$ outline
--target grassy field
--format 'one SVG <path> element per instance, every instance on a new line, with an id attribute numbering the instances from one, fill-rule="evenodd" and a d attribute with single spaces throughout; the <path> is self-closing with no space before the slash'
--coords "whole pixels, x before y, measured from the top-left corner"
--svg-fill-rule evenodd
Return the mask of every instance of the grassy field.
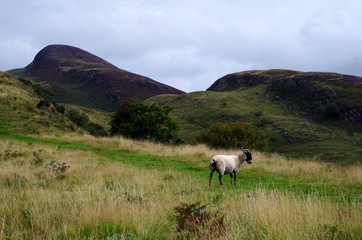
<path id="1" fill-rule="evenodd" d="M 65 116 L 50 109 L 35 107 L 40 100 L 27 86 L 6 74 L 0 73 L 0 239 L 201 239 L 361 239 L 362 233 L 361 219 L 362 207 L 362 167 L 360 162 L 344 165 L 318 161 L 306 154 L 301 161 L 271 153 L 253 152 L 253 165 L 244 165 L 238 176 L 236 187 L 229 184 L 229 176 L 224 176 L 224 185 L 220 187 L 215 176 L 212 187 L 208 186 L 208 167 L 211 157 L 216 154 L 234 154 L 238 152 L 219 150 L 211 150 L 202 145 L 186 145 L 175 147 L 121 138 L 95 138 L 76 128 Z M 232 104 L 237 100 L 245 103 L 242 93 L 235 90 L 234 94 L 212 93 L 193 94 L 178 96 L 199 106 L 204 106 L 210 98 L 226 103 L 210 109 L 209 115 L 218 107 L 223 117 L 238 117 L 238 108 Z M 259 120 L 261 125 L 266 119 L 264 115 L 270 116 L 269 128 L 277 122 L 284 123 L 306 124 L 305 133 L 314 134 L 318 129 L 306 122 L 301 122 L 292 113 L 281 119 L 277 112 L 283 109 L 253 103 L 257 105 L 241 104 L 247 114 L 242 118 Z M 77 108 L 100 123 L 108 122 L 109 116 L 96 111 Z M 339 147 L 354 147 L 352 152 L 357 155 L 358 135 L 354 135 L 353 145 L 348 146 L 345 133 L 336 131 L 334 137 L 346 142 Z M 324 144 L 326 148 L 333 146 L 333 141 L 328 141 L 328 133 L 324 139 L 319 139 L 319 144 Z M 195 109 L 194 121 L 201 123 L 200 114 Z M 307 150 L 311 149 L 314 144 L 306 142 Z M 232 109 L 235 114 L 225 115 Z M 294 149 L 302 153 L 301 148 Z M 67 105 L 66 109 L 74 108 Z"/>
<path id="2" fill-rule="evenodd" d="M 0 135 L 0 227 L 0 239 L 157 239 L 194 238 L 212 239 L 215 231 L 199 223 L 197 232 L 187 229 L 178 233 L 175 208 L 187 204 L 201 203 L 212 216 L 224 216 L 219 238 L 224 239 L 360 239 L 362 235 L 361 217 L 362 169 L 360 165 L 343 166 L 326 163 L 288 159 L 274 154 L 253 153 L 253 164 L 244 166 L 238 177 L 236 186 L 229 185 L 229 176 L 224 176 L 225 185 L 219 186 L 215 177 L 212 187 L 208 187 L 208 164 L 213 154 L 220 153 L 202 146 L 188 146 L 172 147 L 146 142 L 131 141 L 123 138 L 99 138 L 83 135 L 44 136 L 40 137 L 7 133 Z M 71 168 L 61 168 L 63 162 L 69 164 Z M 234 152 L 221 151 L 230 154 Z"/>
<path id="3" fill-rule="evenodd" d="M 214 92 L 210 91 L 196 92 L 180 95 L 164 95 L 156 96 L 147 100 L 148 103 L 157 103 L 162 106 L 167 105 L 174 109 L 170 114 L 180 126 L 180 136 L 187 142 L 191 142 L 197 132 L 208 127 L 215 122 L 228 121 L 241 121 L 250 123 L 264 131 L 270 139 L 269 146 L 270 151 L 300 159 L 313 157 L 324 161 L 333 162 L 344 164 L 354 163 L 362 161 L 362 131 L 354 131 L 352 136 L 348 135 L 347 127 L 337 126 L 326 122 L 322 123 L 302 118 L 299 112 L 289 108 L 285 105 L 274 102 L 267 98 L 266 86 L 262 85 L 225 92 Z"/>

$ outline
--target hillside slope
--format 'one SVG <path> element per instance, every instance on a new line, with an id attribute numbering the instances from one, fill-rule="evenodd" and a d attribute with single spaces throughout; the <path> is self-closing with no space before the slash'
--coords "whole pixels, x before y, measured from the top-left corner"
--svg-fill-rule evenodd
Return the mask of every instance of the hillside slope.
<path id="1" fill-rule="evenodd" d="M 250 71 L 242 72 L 226 75 L 215 82 L 207 91 L 219 91 L 223 92 L 237 89 L 256 86 L 262 84 L 267 86 L 266 91 L 272 101 L 284 104 L 293 110 L 299 111 L 303 117 L 321 121 L 321 120 L 334 121 L 350 124 L 362 124 L 362 78 L 355 76 L 321 72 L 302 72 L 287 70 L 268 70 L 264 71 Z"/>
<path id="2" fill-rule="evenodd" d="M 296 91 L 292 92 L 285 91 L 283 95 L 276 90 L 271 91 L 271 84 L 278 80 L 258 78 L 250 78 L 235 82 L 219 80 L 209 89 L 214 91 L 198 92 L 180 95 L 165 95 L 157 96 L 147 100 L 147 102 L 155 102 L 161 105 L 167 105 L 174 108 L 170 115 L 179 123 L 181 136 L 190 143 L 197 131 L 206 128 L 213 123 L 221 121 L 242 121 L 249 122 L 265 131 L 270 139 L 269 150 L 295 157 L 315 157 L 327 161 L 334 161 L 343 163 L 361 161 L 362 151 L 362 139 L 360 119 L 356 118 L 349 121 L 336 115 L 329 118 L 313 115 L 314 109 L 307 113 L 302 102 L 309 103 L 319 102 L 312 98 L 308 98 Z M 353 82 L 352 87 L 347 87 L 346 93 L 342 87 L 337 91 L 337 96 L 344 96 L 350 94 L 352 102 L 343 97 L 337 98 L 339 102 L 344 101 L 346 106 L 351 106 L 358 112 L 361 107 L 358 97 L 360 85 L 359 80 Z M 235 77 L 243 73 L 229 75 L 225 78 Z M 254 73 L 263 75 L 262 71 L 254 71 Z M 321 85 L 328 83 L 321 81 Z M 350 116 L 359 116 L 358 113 Z M 326 106 L 321 103 L 322 108 Z M 293 74 L 298 72 L 290 72 Z"/>
<path id="3" fill-rule="evenodd" d="M 86 107 L 97 108 L 111 111 L 116 109 L 120 102 L 129 98 L 140 100 L 144 100 L 152 96 L 169 93 L 176 94 L 182 93 L 182 91 L 158 82 L 146 77 L 119 69 L 113 65 L 98 57 L 81 49 L 70 46 L 62 45 L 50 45 L 41 50 L 35 57 L 32 63 L 24 68 L 8 71 L 15 76 L 39 82 L 46 82 L 50 84 L 58 102 L 80 105 Z"/>
<path id="4" fill-rule="evenodd" d="M 0 134 L 21 133 L 21 134 L 62 133 L 74 130 L 74 125 L 64 116 L 66 115 L 60 113 L 55 110 L 53 105 L 37 107 L 37 106 L 41 99 L 33 90 L 30 86 L 12 77 L 6 73 L 0 72 Z"/>

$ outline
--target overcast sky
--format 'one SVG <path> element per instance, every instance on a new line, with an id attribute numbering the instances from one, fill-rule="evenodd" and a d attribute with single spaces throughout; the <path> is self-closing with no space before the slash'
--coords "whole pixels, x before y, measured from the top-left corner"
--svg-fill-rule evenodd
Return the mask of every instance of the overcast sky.
<path id="1" fill-rule="evenodd" d="M 32 61 L 37 52 L 49 44 L 65 44 L 79 47 L 104 59 L 122 69 L 143 75 L 188 92 L 201 90 L 205 90 L 217 79 L 229 73 L 247 70 L 281 68 L 308 71 L 328 71 L 362 76 L 362 0 L 247 0 L 181 0 L 175 1 L 145 0 L 1 0 L 0 29 L 0 71 L 23 67 Z"/>

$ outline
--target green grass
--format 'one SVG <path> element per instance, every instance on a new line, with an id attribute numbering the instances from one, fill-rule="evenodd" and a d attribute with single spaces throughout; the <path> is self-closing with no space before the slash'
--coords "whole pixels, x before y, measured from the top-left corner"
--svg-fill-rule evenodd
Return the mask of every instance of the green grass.
<path id="1" fill-rule="evenodd" d="M 55 219 L 45 225 L 66 226 L 56 230 L 56 235 L 47 235 L 39 230 L 45 227 L 39 218 L 43 216 L 38 208 L 33 208 L 25 196 L 35 193 L 48 193 L 51 197 L 56 195 L 63 199 L 56 206 L 52 206 L 52 200 L 46 201 L 46 207 L 52 219 L 56 218 L 61 211 L 57 206 L 63 202 L 68 203 L 63 208 L 75 211 L 80 208 L 92 209 L 103 204 L 110 205 L 124 203 L 119 208 L 133 207 L 136 215 L 138 211 L 145 211 L 151 205 L 157 205 L 163 201 L 172 201 L 172 206 L 179 202 L 190 202 L 200 201 L 207 204 L 212 210 L 223 199 L 238 199 L 242 196 L 247 196 L 248 204 L 260 197 L 260 192 L 266 191 L 268 205 L 268 198 L 275 194 L 277 199 L 286 196 L 293 196 L 290 200 L 307 204 L 312 200 L 321 203 L 327 202 L 337 206 L 353 208 L 362 201 L 362 185 L 356 182 L 352 184 L 317 176 L 313 177 L 301 173 L 293 175 L 280 172 L 270 172 L 260 167 L 250 168 L 248 164 L 237 174 L 237 186 L 230 185 L 230 176 L 223 176 L 224 185 L 219 187 L 217 175 L 214 176 L 212 188 L 207 187 L 209 158 L 199 154 L 181 157 L 153 155 L 143 151 L 138 151 L 119 148 L 118 140 L 83 138 L 47 138 L 40 136 L 29 136 L 3 131 L 0 135 L 0 143 L 7 142 L 7 147 L 21 145 L 20 149 L 55 149 L 51 151 L 45 150 L 43 154 L 57 155 L 62 159 L 63 155 L 67 161 L 72 161 L 75 173 L 69 174 L 64 174 L 62 179 L 53 179 L 47 180 L 31 179 L 29 172 L 26 178 L 20 173 L 13 178 L 5 177 L 11 182 L 24 178 L 25 182 L 24 187 L 12 185 L 11 198 L 15 200 L 12 213 L 19 215 L 18 220 L 14 216 L 5 222 L 6 227 L 0 234 L 14 233 L 15 229 L 23 229 L 23 239 L 32 236 L 52 236 L 58 239 L 82 239 L 93 238 L 102 239 L 113 238 L 117 239 L 160 238 L 168 238 L 173 235 L 176 228 L 173 219 L 172 207 L 168 205 L 167 211 L 156 212 L 157 216 L 147 216 L 148 220 L 156 217 L 156 221 L 149 221 L 145 226 L 144 215 L 140 216 L 138 220 L 126 221 L 127 217 L 106 219 L 108 215 L 103 215 L 102 219 L 97 218 L 89 220 L 83 215 L 75 216 L 76 220 L 73 224 L 59 222 Z M 313 234 L 320 234 L 321 238 L 326 235 L 333 237 L 358 236 L 361 229 L 350 225 L 346 226 L 341 222 L 330 223 L 326 220 L 322 219 L 318 228 L 313 230 Z M 269 233 L 268 225 L 258 223 L 257 220 L 245 215 L 247 227 L 247 236 L 251 238 L 256 234 L 261 237 Z M 120 169 L 137 169 L 133 176 L 123 176 L 119 180 L 119 174 L 108 172 L 105 167 L 110 164 Z M 139 186 L 137 172 L 148 173 L 151 178 L 164 179 L 160 182 L 149 179 L 152 183 Z M 86 155 L 93 157 L 97 161 L 80 163 L 81 168 L 77 167 L 77 161 L 85 161 L 80 159 L 71 157 L 70 152 L 78 152 L 78 156 Z M 23 162 L 14 160 L 0 162 L 4 165 L 19 164 L 18 168 L 25 167 Z M 92 169 L 91 177 L 86 182 L 80 174 L 89 175 L 83 171 L 88 169 Z M 30 171 L 36 173 L 46 170 L 40 166 L 30 166 Z M 27 160 L 30 153 L 21 152 Z M 284 206 L 280 205 L 277 211 L 284 211 Z M 187 184 L 180 182 L 185 179 L 189 179 Z M 143 224 L 147 229 L 142 228 L 137 224 Z M 39 205 L 39 199 L 32 199 Z M 75 194 L 80 199 L 73 199 Z M 95 202 L 88 202 L 90 197 Z M 104 176 L 99 180 L 98 174 Z M 275 235 L 279 238 L 286 235 Z M 51 159 L 45 158 L 45 163 Z M 237 204 L 243 205 L 244 201 Z M 258 164 L 255 158 L 254 164 Z M 0 201 L 6 201 L 0 197 Z M 72 206 L 68 207 L 69 201 Z"/>
<path id="2" fill-rule="evenodd" d="M 348 164 L 362 161 L 361 155 L 362 137 L 362 132 L 355 130 L 351 141 L 346 128 L 337 126 L 328 122 L 321 123 L 301 118 L 299 112 L 291 108 L 284 104 L 273 101 L 267 96 L 267 92 L 266 85 L 259 85 L 254 87 L 242 88 L 237 90 L 225 92 L 210 92 L 212 91 L 188 93 L 180 96 L 172 95 L 165 95 L 157 96 L 147 100 L 147 102 L 151 103 L 155 102 L 161 105 L 166 105 L 171 106 L 174 110 L 169 114 L 179 124 L 180 128 L 179 135 L 187 142 L 192 142 L 196 132 L 208 127 L 213 123 L 220 121 L 243 121 L 252 123 L 255 126 L 263 130 L 270 139 L 269 146 L 269 151 L 293 157 L 302 158 L 312 158 L 321 159 L 325 161 L 338 162 L 342 164 Z"/>
<path id="3" fill-rule="evenodd" d="M 228 235 L 227 239 L 244 238 L 302 238 L 306 236 L 319 239 L 352 238 L 360 235 L 361 228 L 353 214 L 360 214 L 360 204 L 362 200 L 362 186 L 358 180 L 351 181 L 335 179 L 326 174 L 317 175 L 302 169 L 296 172 L 271 171 L 268 167 L 274 164 L 273 155 L 262 155 L 263 160 L 270 158 L 266 166 L 257 165 L 260 160 L 256 157 L 252 166 L 245 165 L 237 177 L 237 186 L 230 186 L 230 176 L 223 176 L 224 185 L 219 187 L 217 174 L 214 175 L 212 188 L 208 187 L 210 155 L 198 154 L 165 156 L 149 152 L 147 147 L 141 150 L 120 148 L 118 139 L 100 138 L 80 138 L 61 135 L 68 131 L 65 123 L 59 122 L 49 110 L 28 109 L 39 101 L 27 87 L 16 81 L 6 81 L 0 74 L 0 81 L 7 83 L 0 90 L 0 145 L 7 149 L 0 149 L 0 165 L 9 171 L 1 173 L 1 191 L 7 192 L 0 199 L 0 238 L 26 239 L 35 238 L 70 239 L 153 239 L 182 238 L 175 231 L 173 208 L 181 203 L 203 202 L 210 208 L 219 210 L 229 218 L 228 227 L 235 235 Z M 286 146 L 285 152 L 291 149 L 301 156 L 306 148 L 315 153 L 331 154 L 331 157 L 345 157 L 349 155 L 335 155 L 348 148 L 358 158 L 359 134 L 354 135 L 351 146 L 343 130 L 335 131 L 332 139 L 325 126 L 317 126 L 310 122 L 301 121 L 295 113 L 261 100 L 263 87 L 256 87 L 251 89 L 235 91 L 230 94 L 209 92 L 194 93 L 177 97 L 169 96 L 159 99 L 166 103 L 173 102 L 176 107 L 173 114 L 181 116 L 192 111 L 184 123 L 195 130 L 183 133 L 192 134 L 202 125 L 207 127 L 213 120 L 207 116 L 239 118 L 253 122 L 268 129 L 277 142 L 282 143 L 286 140 L 278 134 L 284 129 L 304 144 Z M 299 217 L 294 213 L 265 217 L 274 202 L 274 215 L 289 210 L 284 201 L 297 207 L 318 210 L 326 204 L 334 209 L 325 211 L 338 211 L 339 217 L 347 219 L 349 223 L 320 214 L 316 221 L 311 213 Z M 72 163 L 71 169 L 59 178 L 45 177 L 47 171 L 46 164 L 54 160 Z M 279 226 L 273 230 L 273 223 L 287 217 L 303 223 L 288 235 L 288 230 L 279 231 Z M 230 203 L 242 206 L 258 203 L 254 211 L 242 209 L 234 215 Z M 34 153 L 42 150 L 43 166 L 31 164 Z M 20 155 L 11 159 L 5 159 L 6 150 Z M 180 101 L 189 102 L 183 113 L 179 111 Z M 337 165 L 327 165 L 322 171 L 329 171 Z M 254 214 L 266 207 L 259 217 Z M 204 108 L 208 115 L 204 115 L 199 110 Z M 335 141 L 340 141 L 341 145 L 336 148 Z M 302 131 L 292 126 L 305 127 Z M 245 233 L 234 233 L 244 228 Z M 97 113 L 88 112 L 97 119 Z M 316 136 L 319 141 L 309 141 Z M 292 222 L 287 228 L 294 227 Z M 112 214 L 116 210 L 120 215 Z M 329 148 L 326 153 L 321 150 Z M 247 100 L 250 95 L 253 101 Z M 47 133 L 52 137 L 45 137 Z"/>
<path id="4" fill-rule="evenodd" d="M 106 148 L 82 142 L 67 141 L 55 139 L 33 137 L 8 133 L 1 133 L 0 138 L 28 143 L 29 144 L 37 144 L 54 146 L 61 150 L 75 150 L 90 151 L 96 154 L 104 161 L 114 161 L 144 169 L 155 169 L 166 170 L 170 169 L 176 171 L 196 177 L 201 181 L 207 181 L 209 176 L 208 167 L 208 159 L 200 157 L 195 159 L 195 157 L 190 158 L 172 157 L 163 157 L 140 153 L 135 151 L 123 150 L 116 148 Z M 300 196 L 311 194 L 315 194 L 321 197 L 325 197 L 334 199 L 338 201 L 343 199 L 362 201 L 362 186 L 355 184 L 333 184 L 324 179 L 310 179 L 306 180 L 298 176 L 292 177 L 278 173 L 271 173 L 261 169 L 256 168 L 245 171 L 241 171 L 238 175 L 238 185 L 236 189 L 229 185 L 230 177 L 224 175 L 223 180 L 227 188 L 233 189 L 238 192 L 251 191 L 258 188 L 263 189 L 292 192 Z M 218 179 L 215 174 L 213 184 L 218 186 Z M 218 187 L 213 188 L 217 191 Z"/>
<path id="5" fill-rule="evenodd" d="M 70 237 L 80 239 L 86 239 L 91 238 L 96 235 L 100 239 L 137 239 L 137 232 L 135 228 L 125 227 L 122 222 L 118 223 L 111 222 L 109 223 L 103 222 L 99 222 L 101 223 L 84 225 L 79 228 L 79 227 L 70 230 L 66 237 L 63 232 L 59 237 L 61 239 L 66 239 Z"/>
<path id="6" fill-rule="evenodd" d="M 351 162 L 362 155 L 359 135 L 355 135 L 352 143 L 346 138 L 345 134 L 341 129 L 332 136 L 324 126 L 317 126 L 312 123 L 300 120 L 293 112 L 286 114 L 285 110 L 259 99 L 264 90 L 263 86 L 244 90 L 234 91 L 230 93 L 206 92 L 192 93 L 188 95 L 159 97 L 163 104 L 173 103 L 175 109 L 172 113 L 174 118 L 179 120 L 182 127 L 181 136 L 192 136 L 201 126 L 206 127 L 213 122 L 215 118 L 227 116 L 253 122 L 257 125 L 263 124 L 265 130 L 273 140 L 271 144 L 271 150 L 276 149 L 283 154 L 292 151 L 294 156 L 308 156 L 327 153 L 331 161 Z M 63 124 L 48 111 L 34 108 L 31 112 L 26 109 L 38 101 L 29 91 L 28 95 L 16 95 L 16 99 L 7 97 L 0 99 L 0 138 L 24 142 L 30 144 L 41 144 L 58 147 L 58 149 L 91 151 L 105 161 L 116 161 L 146 169 L 171 169 L 198 177 L 202 181 L 207 181 L 208 177 L 207 167 L 209 159 L 198 157 L 194 159 L 186 159 L 178 157 L 162 157 L 125 150 L 121 151 L 115 147 L 109 148 L 92 145 L 86 142 L 80 142 L 29 136 L 24 134 L 38 134 L 42 132 L 50 131 L 61 134 L 58 128 L 54 127 L 55 123 L 59 124 L 60 128 L 65 128 L 66 124 Z M 345 193 L 342 197 L 352 198 L 356 192 L 361 190 L 360 186 L 338 185 L 329 184 L 320 179 L 315 179 L 311 181 L 305 181 L 299 177 L 292 178 L 280 174 L 268 173 L 260 169 L 253 169 L 249 171 L 242 171 L 239 175 L 240 184 L 238 190 L 251 190 L 257 188 L 275 189 L 303 194 L 317 191 L 320 196 L 326 195 L 338 199 L 340 190 Z M 292 134 L 297 135 L 305 134 L 307 139 L 301 139 L 302 144 L 288 145 L 279 134 L 283 128 Z M 99 119 L 98 113 L 93 113 L 86 109 L 82 110 Z M 13 82 L 25 90 L 28 88 L 19 82 Z M 229 182 L 229 176 L 225 176 L 224 181 L 227 187 Z M 314 141 L 309 138 L 317 137 L 319 141 Z M 214 182 L 217 186 L 217 177 L 214 177 Z M 350 154 L 345 154 L 346 149 Z"/>

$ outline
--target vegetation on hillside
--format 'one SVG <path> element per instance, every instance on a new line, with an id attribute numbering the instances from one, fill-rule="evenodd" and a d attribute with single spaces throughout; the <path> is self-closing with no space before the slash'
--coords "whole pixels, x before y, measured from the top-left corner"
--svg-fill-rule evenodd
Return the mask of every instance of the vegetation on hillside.
<path id="1" fill-rule="evenodd" d="M 48 101 L 48 103 L 44 105 L 40 103 L 45 103 L 44 99 L 48 99 L 44 95 L 40 96 L 37 92 L 41 92 L 41 89 L 28 82 L 22 82 L 12 77 L 8 74 L 1 72 L 0 73 L 0 131 L 7 132 L 14 132 L 28 134 L 53 133 L 59 133 L 69 131 L 71 128 L 71 122 L 60 112 L 55 109 L 53 103 Z"/>
<path id="2" fill-rule="evenodd" d="M 89 117 L 85 114 L 73 109 L 72 109 L 67 112 L 67 114 L 68 118 L 79 127 L 88 131 L 91 135 L 96 136 L 107 136 L 107 133 L 101 125 L 91 122 L 90 123 Z"/>
<path id="3" fill-rule="evenodd" d="M 198 131 L 206 129 L 212 124 L 223 121 L 236 122 L 243 121 L 261 129 L 269 139 L 269 151 L 281 153 L 293 157 L 303 158 L 307 157 L 330 162 L 338 162 L 342 164 L 358 162 L 362 162 L 362 131 L 359 131 L 361 124 L 343 124 L 338 122 L 324 121 L 316 121 L 306 116 L 300 111 L 283 102 L 283 97 L 279 101 L 273 98 L 269 92 L 268 86 L 264 84 L 257 84 L 249 86 L 243 86 L 237 89 L 223 92 L 216 91 L 196 92 L 180 95 L 162 95 L 151 98 L 146 101 L 148 103 L 156 103 L 162 106 L 169 106 L 173 108 L 169 115 L 180 125 L 180 135 L 185 141 L 190 143 Z"/>
<path id="4" fill-rule="evenodd" d="M 96 136 L 105 136 L 107 134 L 103 127 L 89 120 L 87 115 L 80 112 L 73 107 L 66 111 L 66 107 L 55 102 L 51 88 L 47 85 L 43 86 L 39 84 L 33 84 L 32 82 L 22 79 L 15 79 L 8 74 L 0 72 L 0 108 L 1 112 L 0 117 L 0 131 L 8 131 L 26 134 L 63 133 L 70 131 L 78 131 L 77 127 L 91 133 Z M 76 126 L 71 123 L 74 122 Z"/>
<path id="5" fill-rule="evenodd" d="M 254 87 L 260 85 L 265 85 L 267 94 L 270 95 L 272 101 L 286 105 L 287 107 L 300 113 L 303 117 L 320 121 L 326 121 L 339 125 L 353 124 L 360 128 L 358 125 L 362 123 L 362 100 L 361 96 L 362 86 L 362 78 L 360 77 L 333 73 L 317 72 L 303 72 L 275 69 L 277 70 L 253 71 L 248 71 L 231 74 L 226 75 L 215 82 L 208 90 L 215 91 L 229 91 L 247 87 Z"/>
<path id="6" fill-rule="evenodd" d="M 160 107 L 155 104 L 149 105 L 139 102 L 134 102 L 126 101 L 120 105 L 120 106 L 113 116 L 110 124 L 111 126 L 110 130 L 113 135 L 119 134 L 134 139 L 142 139 L 151 140 L 164 143 L 180 143 L 181 141 L 177 136 L 178 126 L 168 115 L 171 110 L 169 107 Z"/>
<path id="7" fill-rule="evenodd" d="M 249 124 L 241 122 L 221 122 L 213 124 L 207 129 L 201 131 L 197 133 L 195 139 L 195 143 L 203 143 L 207 145 L 211 148 L 220 149 L 255 149 L 263 151 L 267 151 L 269 139 L 268 139 L 263 131 L 254 127 Z"/>

